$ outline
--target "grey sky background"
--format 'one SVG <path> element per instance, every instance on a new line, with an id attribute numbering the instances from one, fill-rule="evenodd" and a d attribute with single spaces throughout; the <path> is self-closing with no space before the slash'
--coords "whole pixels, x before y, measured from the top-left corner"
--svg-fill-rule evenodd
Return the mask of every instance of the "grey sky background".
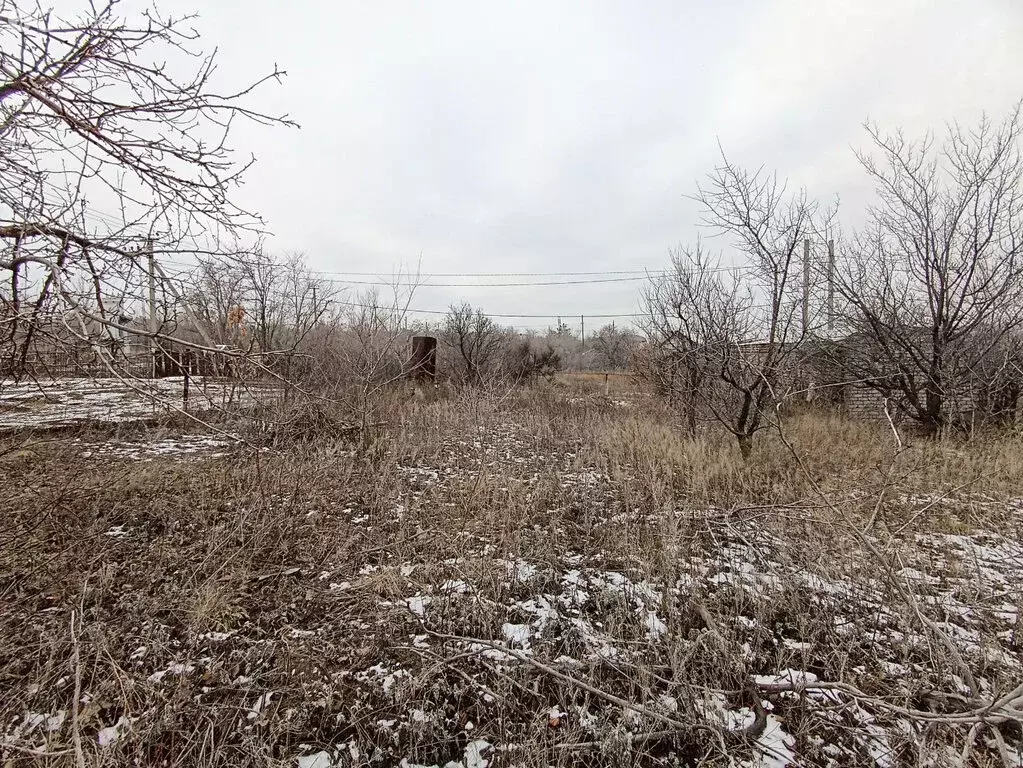
<path id="1" fill-rule="evenodd" d="M 841 197 L 841 224 L 846 231 L 860 223 L 871 194 L 851 148 L 866 146 L 864 118 L 917 135 L 956 119 L 972 124 L 984 110 L 999 118 L 1023 95 L 1023 3 L 1012 1 L 773 0 L 769 2 L 359 2 L 171 0 L 158 4 L 166 13 L 196 12 L 205 47 L 219 46 L 219 83 L 240 84 L 271 70 L 275 62 L 290 73 L 281 86 L 265 86 L 254 101 L 264 110 L 290 113 L 301 131 L 238 125 L 232 144 L 258 158 L 236 199 L 265 216 L 275 236 L 267 242 L 272 252 L 302 251 L 315 269 L 391 272 L 422 257 L 423 272 L 544 272 L 663 268 L 670 247 L 698 236 L 696 207 L 684 198 L 717 161 L 717 141 L 738 164 L 773 168 L 823 201 Z M 412 306 L 437 310 L 456 300 L 470 300 L 489 312 L 578 315 L 637 311 L 638 283 L 525 288 L 420 288 Z M 546 320 L 514 320 L 517 325 L 545 326 Z M 742 262 L 721 241 L 726 260 Z"/>

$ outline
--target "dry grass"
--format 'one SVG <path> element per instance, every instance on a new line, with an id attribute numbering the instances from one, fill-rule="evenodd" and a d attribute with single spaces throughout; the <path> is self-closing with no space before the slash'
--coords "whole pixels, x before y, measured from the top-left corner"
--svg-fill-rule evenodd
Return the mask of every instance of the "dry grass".
<path id="1" fill-rule="evenodd" d="M 1020 488 L 1023 448 L 1013 436 L 952 445 L 915 441 L 896 454 L 890 430 L 813 412 L 786 417 L 783 434 L 765 433 L 748 465 L 724 435 L 682 436 L 666 412 L 639 388 L 579 378 L 519 390 L 391 392 L 380 406 L 388 424 L 367 437 L 319 437 L 267 451 L 239 447 L 225 454 L 123 456 L 98 451 L 113 435 L 98 431 L 0 447 L 0 605 L 0 712 L 5 765 L 293 765 L 304 754 L 308 765 L 483 765 L 558 765 L 784 765 L 786 749 L 803 765 L 930 765 L 962 751 L 969 725 L 901 717 L 892 707 L 950 713 L 962 707 L 964 664 L 990 697 L 1020 682 Z M 854 686 L 860 695 L 790 692 L 771 677 L 788 674 Z M 995 731 L 977 731 L 966 765 L 1000 765 Z M 1010 750 L 1021 734 L 1011 721 L 997 732 Z M 745 736 L 735 732 L 749 722 L 763 728 Z"/>

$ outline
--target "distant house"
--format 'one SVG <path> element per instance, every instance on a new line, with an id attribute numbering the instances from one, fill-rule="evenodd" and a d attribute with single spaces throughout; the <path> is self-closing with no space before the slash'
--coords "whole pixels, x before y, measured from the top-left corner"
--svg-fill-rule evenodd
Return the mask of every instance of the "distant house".
<path id="1" fill-rule="evenodd" d="M 924 401 L 927 382 L 919 361 L 912 358 L 913 354 L 926 355 L 929 348 L 929 331 L 920 328 L 914 340 L 915 350 L 894 351 L 890 348 L 882 352 L 873 338 L 866 333 L 853 333 L 837 340 L 815 340 L 807 345 L 802 356 L 807 375 L 815 381 L 814 400 L 835 404 L 845 412 L 860 418 L 888 420 L 898 423 L 912 421 L 914 409 L 910 396 Z M 954 354 L 944 372 L 944 410 L 949 423 L 969 428 L 984 423 L 1004 423 L 1014 421 L 1020 413 L 1023 378 L 1015 367 L 1007 364 L 1006 351 L 994 346 L 974 369 L 960 363 Z"/>

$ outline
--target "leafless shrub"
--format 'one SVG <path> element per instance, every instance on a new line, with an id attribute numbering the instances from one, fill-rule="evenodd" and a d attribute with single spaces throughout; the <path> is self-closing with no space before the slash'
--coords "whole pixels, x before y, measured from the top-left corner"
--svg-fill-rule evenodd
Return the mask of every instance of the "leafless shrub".
<path id="1" fill-rule="evenodd" d="M 280 261 L 257 250 L 215 257 L 202 256 L 183 298 L 190 306 L 192 315 L 220 345 L 251 354 L 259 354 L 266 365 L 286 379 L 306 379 L 318 364 L 315 353 L 341 324 L 343 315 L 342 293 L 333 283 L 313 275 L 301 254 L 293 254 Z"/>
<path id="2" fill-rule="evenodd" d="M 478 384 L 487 378 L 498 374 L 502 353 L 507 341 L 505 332 L 480 309 L 466 303 L 452 306 L 444 320 L 442 339 L 449 352 L 449 361 L 453 378 L 463 383 Z"/>
<path id="3" fill-rule="evenodd" d="M 550 347 L 543 348 L 539 343 L 529 338 L 510 342 L 503 357 L 502 369 L 506 376 L 519 383 L 529 382 L 538 378 L 551 379 L 561 368 L 561 359 L 559 354 Z"/>

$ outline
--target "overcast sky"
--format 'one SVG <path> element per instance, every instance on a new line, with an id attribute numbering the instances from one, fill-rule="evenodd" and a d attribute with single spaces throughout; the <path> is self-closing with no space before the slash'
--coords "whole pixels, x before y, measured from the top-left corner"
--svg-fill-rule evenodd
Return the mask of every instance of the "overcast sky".
<path id="1" fill-rule="evenodd" d="M 160 0 L 164 11 L 198 11 L 196 26 L 209 47 L 219 46 L 220 82 L 238 84 L 279 66 L 290 74 L 282 84 L 265 87 L 254 102 L 267 111 L 286 112 L 302 125 L 300 130 L 238 126 L 233 144 L 258 158 L 237 198 L 267 218 L 275 252 L 300 251 L 320 270 L 378 270 L 385 274 L 422 256 L 423 272 L 546 272 L 662 268 L 672 244 L 695 240 L 696 208 L 684 198 L 717 161 L 717 141 L 740 164 L 773 168 L 824 201 L 841 196 L 843 228 L 859 224 L 870 194 L 851 148 L 864 146 L 863 119 L 917 133 L 955 119 L 974 123 L 983 109 L 999 118 L 1023 93 L 1023 3 L 1013 0 L 785 0 L 734 2 L 407 2 Z M 420 288 L 413 306 L 438 310 L 455 300 L 470 300 L 491 312 L 577 315 L 636 311 L 637 283 L 524 288 Z M 521 319 L 508 323 L 542 325 L 547 321 Z"/>

